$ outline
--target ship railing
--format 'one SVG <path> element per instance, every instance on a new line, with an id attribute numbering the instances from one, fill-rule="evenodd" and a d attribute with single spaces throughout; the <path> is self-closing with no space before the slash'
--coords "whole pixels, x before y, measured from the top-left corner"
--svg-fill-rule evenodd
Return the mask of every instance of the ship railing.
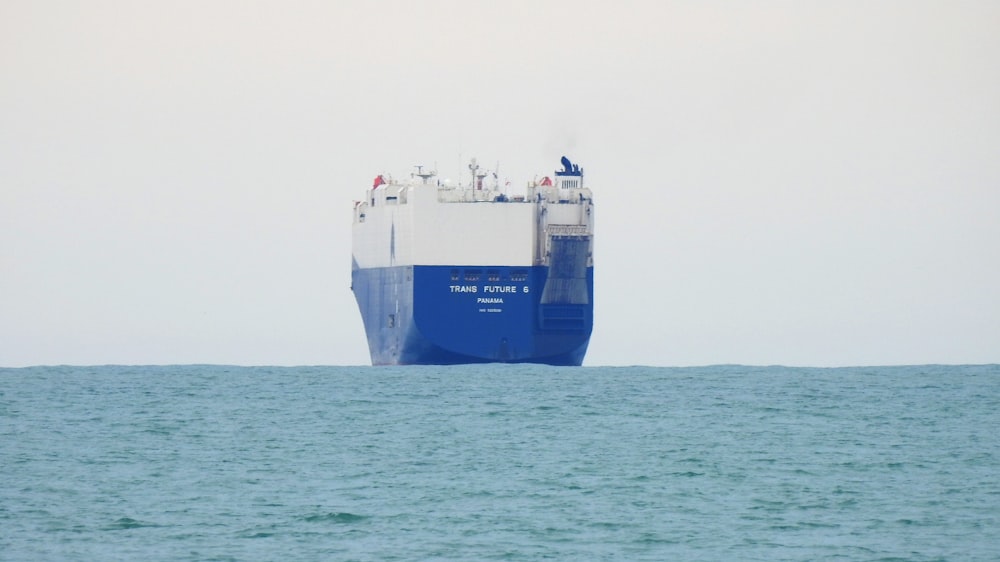
<path id="1" fill-rule="evenodd" d="M 588 227 L 587 225 L 559 225 L 551 224 L 546 226 L 546 230 L 550 235 L 561 236 L 580 236 L 589 234 Z"/>

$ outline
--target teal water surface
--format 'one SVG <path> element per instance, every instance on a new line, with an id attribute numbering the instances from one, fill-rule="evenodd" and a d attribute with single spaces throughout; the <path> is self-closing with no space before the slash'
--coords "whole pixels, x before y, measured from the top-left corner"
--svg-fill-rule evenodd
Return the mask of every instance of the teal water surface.
<path id="1" fill-rule="evenodd" d="M 253 368 L 218 366 L 102 367 L 40 367 L 0 371 L 0 560 L 896 560 L 1000 560 L 1000 366 L 933 366 L 820 369 L 727 366 L 698 368 L 486 366 L 380 368 L 360 367 Z"/>

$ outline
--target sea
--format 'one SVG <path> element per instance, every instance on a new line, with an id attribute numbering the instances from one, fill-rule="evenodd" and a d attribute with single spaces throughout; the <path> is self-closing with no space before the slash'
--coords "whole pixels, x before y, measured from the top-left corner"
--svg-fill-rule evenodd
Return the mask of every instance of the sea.
<path id="1" fill-rule="evenodd" d="M 362 561 L 431 560 L 938 561 L 1000 560 L 1000 365 L 825 368 L 718 366 L 692 368 L 616 367 L 561 368 L 532 365 L 420 367 L 250 367 L 197 365 L 189 366 L 61 366 L 0 369 L 0 561 L 100 560 L 157 561 L 329 560 Z"/>

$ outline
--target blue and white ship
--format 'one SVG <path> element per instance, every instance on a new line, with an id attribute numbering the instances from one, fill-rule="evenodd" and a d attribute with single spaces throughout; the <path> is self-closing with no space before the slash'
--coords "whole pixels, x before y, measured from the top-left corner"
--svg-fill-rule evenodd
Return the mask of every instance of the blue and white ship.
<path id="1" fill-rule="evenodd" d="M 591 191 L 583 185 L 583 170 L 564 156 L 560 172 L 528 184 L 525 195 L 508 196 L 496 180 L 483 184 L 488 175 L 472 160 L 470 184 L 453 186 L 435 179 L 436 173 L 419 169 L 402 183 L 380 174 L 363 198 L 354 204 L 352 260 L 352 285 L 366 332 L 373 365 L 452 364 L 499 362 L 581 366 L 593 328 L 593 269 L 594 213 Z"/>

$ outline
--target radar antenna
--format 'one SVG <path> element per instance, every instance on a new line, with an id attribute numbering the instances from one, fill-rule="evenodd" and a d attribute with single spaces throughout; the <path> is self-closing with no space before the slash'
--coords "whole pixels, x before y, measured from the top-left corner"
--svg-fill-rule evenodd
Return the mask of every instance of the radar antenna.
<path id="1" fill-rule="evenodd" d="M 416 170 L 417 169 L 416 173 L 412 173 L 410 177 L 416 176 L 421 178 L 423 184 L 427 184 L 427 180 L 432 177 L 436 176 L 436 171 L 429 171 L 425 172 L 421 169 L 425 166 L 419 165 L 415 165 Z"/>

